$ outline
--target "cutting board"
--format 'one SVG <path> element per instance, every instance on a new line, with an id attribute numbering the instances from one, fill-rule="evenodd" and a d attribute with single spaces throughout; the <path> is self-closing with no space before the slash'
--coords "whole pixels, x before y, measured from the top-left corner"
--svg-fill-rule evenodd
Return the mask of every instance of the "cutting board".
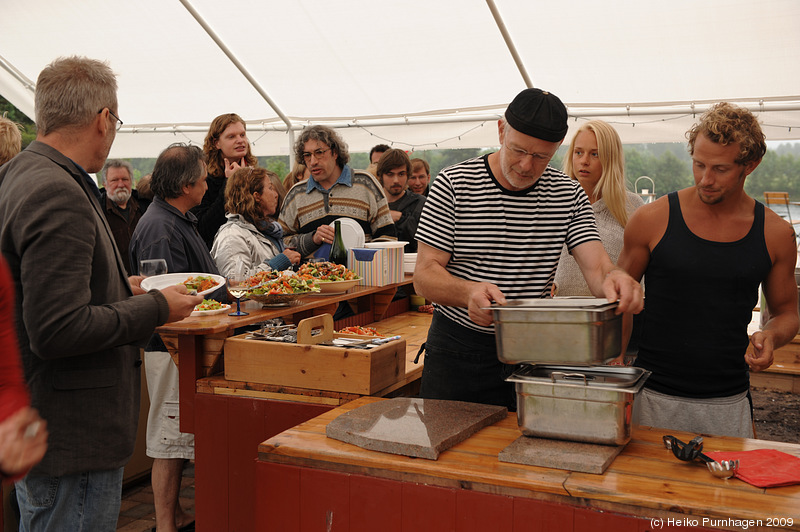
<path id="1" fill-rule="evenodd" d="M 595 474 L 602 474 L 625 446 L 602 445 L 551 439 L 521 436 L 498 454 L 498 461 L 568 470 L 572 471 Z"/>
<path id="2" fill-rule="evenodd" d="M 367 449 L 402 455 L 436 460 L 441 452 L 466 439 L 479 430 L 507 417 L 507 407 L 454 401 L 414 398 L 394 398 L 389 400 L 372 403 L 356 408 L 337 417 L 326 426 L 326 436 Z"/>

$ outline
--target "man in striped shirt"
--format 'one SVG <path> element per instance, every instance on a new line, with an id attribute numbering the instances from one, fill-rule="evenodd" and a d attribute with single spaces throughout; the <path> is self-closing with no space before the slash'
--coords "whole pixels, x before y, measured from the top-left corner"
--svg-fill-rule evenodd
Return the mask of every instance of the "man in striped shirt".
<path id="1" fill-rule="evenodd" d="M 525 89 L 515 98 L 498 124 L 500 151 L 443 169 L 431 187 L 416 235 L 419 245 L 414 285 L 418 294 L 434 302 L 435 311 L 425 346 L 426 352 L 420 395 L 426 398 L 445 399 L 503 405 L 515 410 L 516 400 L 513 385 L 504 380 L 515 368 L 501 363 L 497 358 L 492 313 L 488 308 L 492 303 L 505 304 L 508 299 L 548 298 L 562 246 L 567 244 L 595 296 L 619 301 L 617 312 L 640 312 L 644 303 L 640 284 L 612 263 L 601 243 L 590 203 L 579 184 L 548 165 L 567 133 L 567 110 L 556 96 L 538 89 Z M 531 350 L 547 350 L 547 345 L 531 346 Z"/>

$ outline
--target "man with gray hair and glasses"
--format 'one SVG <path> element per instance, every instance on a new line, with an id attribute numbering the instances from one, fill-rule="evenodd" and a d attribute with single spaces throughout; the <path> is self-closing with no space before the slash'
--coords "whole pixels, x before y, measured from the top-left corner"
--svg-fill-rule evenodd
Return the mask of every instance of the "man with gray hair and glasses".
<path id="1" fill-rule="evenodd" d="M 198 230 L 198 220 L 190 210 L 200 204 L 207 190 L 207 169 L 205 156 L 200 147 L 177 143 L 169 146 L 158 156 L 153 170 L 151 187 L 155 196 L 153 201 L 134 232 L 130 246 L 131 262 L 136 269 L 140 260 L 165 259 L 169 273 L 199 272 L 219 274 L 217 267 Z M 183 511 L 179 501 L 182 473 L 186 460 L 194 459 L 194 439 L 192 434 L 180 433 L 178 370 L 159 334 L 154 334 L 145 349 L 145 370 L 150 401 L 150 409 L 147 423 L 146 454 L 154 459 L 151 475 L 157 527 L 159 532 L 187 532 L 195 529 L 193 516 Z M 225 302 L 227 293 L 225 286 L 221 286 L 207 298 Z"/>
<path id="2" fill-rule="evenodd" d="M 143 213 L 138 200 L 133 193 L 132 184 L 133 168 L 130 162 L 118 159 L 110 159 L 105 163 L 102 173 L 104 187 L 101 191 L 101 204 L 120 252 L 128 275 L 132 272 L 128 250 L 130 243 L 131 237 Z"/>
<path id="3" fill-rule="evenodd" d="M 75 56 L 58 59 L 45 67 L 38 77 L 35 96 L 37 139 L 0 170 L 0 249 L 9 265 L 16 289 L 16 323 L 25 377 L 31 393 L 32 405 L 48 423 L 49 447 L 42 461 L 16 484 L 22 531 L 114 531 L 120 508 L 123 468 L 133 453 L 139 413 L 141 362 L 139 351 L 159 325 L 187 317 L 202 297 L 188 295 L 183 285 L 145 293 L 140 286 L 141 278 L 128 276 L 99 201 L 100 193 L 90 174 L 101 171 L 119 126 L 115 75 L 105 62 Z"/>

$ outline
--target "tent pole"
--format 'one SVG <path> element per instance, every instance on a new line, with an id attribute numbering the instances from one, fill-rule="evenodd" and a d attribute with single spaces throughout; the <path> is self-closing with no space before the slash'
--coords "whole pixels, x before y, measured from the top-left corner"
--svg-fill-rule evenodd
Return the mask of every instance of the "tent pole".
<path id="1" fill-rule="evenodd" d="M 513 41 L 496 6 L 494 0 L 486 0 L 488 6 L 510 52 L 525 83 L 527 88 L 533 88 L 534 86 L 520 57 Z"/>
<path id="2" fill-rule="evenodd" d="M 218 36 L 191 4 L 189 0 L 180 0 L 184 6 L 211 38 L 231 61 L 281 119 L 285 123 L 290 134 L 290 141 L 293 139 L 292 126 L 291 120 L 285 115 L 274 101 L 269 96 L 266 92 L 232 52 L 222 41 Z"/>

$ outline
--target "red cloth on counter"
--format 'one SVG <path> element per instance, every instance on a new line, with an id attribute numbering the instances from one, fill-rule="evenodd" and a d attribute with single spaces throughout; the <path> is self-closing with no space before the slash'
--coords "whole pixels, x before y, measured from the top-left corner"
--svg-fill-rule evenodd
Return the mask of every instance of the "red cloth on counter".
<path id="1" fill-rule="evenodd" d="M 735 473 L 736 477 L 756 487 L 765 488 L 800 484 L 800 458 L 774 449 L 761 449 L 748 451 L 728 452 L 721 451 L 704 453 L 715 460 L 740 460 L 739 467 Z"/>

